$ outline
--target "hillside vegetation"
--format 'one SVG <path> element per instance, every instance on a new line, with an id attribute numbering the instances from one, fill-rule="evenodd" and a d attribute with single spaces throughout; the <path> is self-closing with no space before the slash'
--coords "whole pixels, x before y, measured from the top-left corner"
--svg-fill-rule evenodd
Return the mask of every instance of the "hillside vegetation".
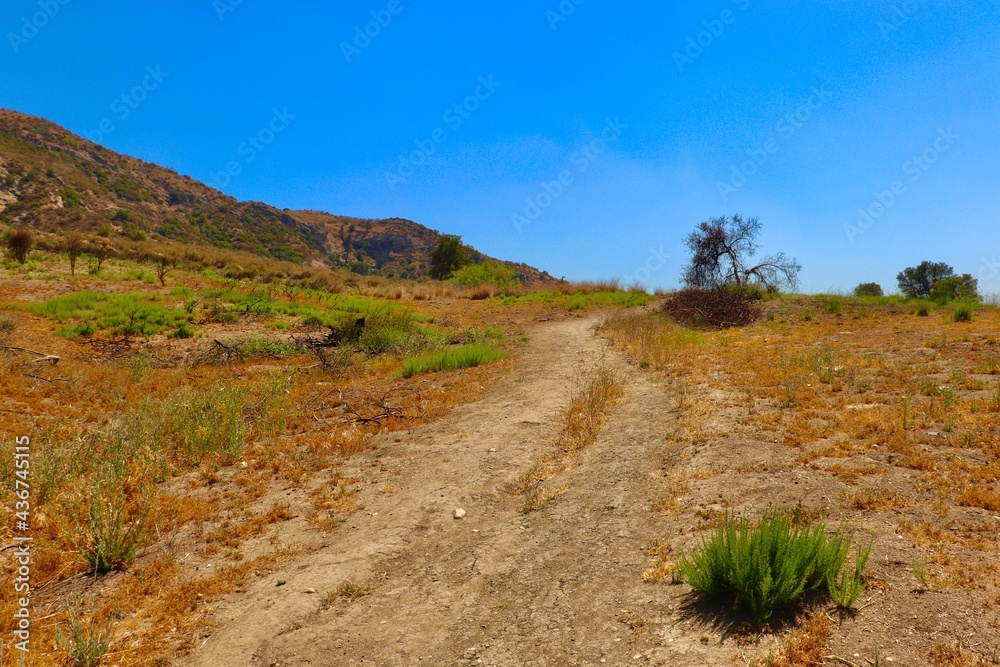
<path id="1" fill-rule="evenodd" d="M 110 241 L 152 241 L 246 251 L 263 257 L 292 262 L 346 268 L 356 273 L 415 279 L 429 277 L 428 255 L 440 240 L 440 233 L 405 219 L 372 220 L 333 215 L 321 212 L 281 210 L 262 202 L 241 202 L 186 175 L 108 150 L 48 121 L 7 110 L 0 110 L 0 226 L 32 228 L 41 233 L 58 234 L 71 230 L 101 237 Z M 545 282 L 552 277 L 527 265 L 505 262 L 523 282 Z M 478 263 L 492 259 L 474 250 L 469 258 Z"/>

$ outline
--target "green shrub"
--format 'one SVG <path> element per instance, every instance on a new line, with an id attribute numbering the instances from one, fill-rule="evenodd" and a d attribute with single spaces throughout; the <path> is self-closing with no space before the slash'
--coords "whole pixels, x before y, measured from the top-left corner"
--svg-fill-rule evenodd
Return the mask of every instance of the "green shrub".
<path id="1" fill-rule="evenodd" d="M 57 334 L 71 338 L 81 335 L 89 335 L 101 330 L 110 330 L 120 335 L 152 336 L 166 329 L 178 327 L 188 317 L 183 311 L 165 308 L 161 297 L 154 294 L 140 294 L 132 293 L 120 294 L 85 292 L 71 294 L 52 298 L 47 301 L 29 306 L 30 312 L 55 319 L 60 325 L 73 321 L 78 322 L 76 326 L 63 327 L 57 330 Z"/>
<path id="2" fill-rule="evenodd" d="M 884 296 L 883 288 L 877 283 L 872 282 L 868 283 L 863 283 L 858 285 L 854 290 L 854 296 L 861 297 L 867 296 L 872 297 L 880 297 Z"/>
<path id="3" fill-rule="evenodd" d="M 827 538 L 824 524 L 818 524 L 811 527 L 797 527 L 787 513 L 771 512 L 760 519 L 755 525 L 746 519 L 728 515 L 710 538 L 704 540 L 699 550 L 691 556 L 684 555 L 678 565 L 683 578 L 699 592 L 710 597 L 724 600 L 735 607 L 746 609 L 758 621 L 766 621 L 777 611 L 795 603 L 806 593 L 822 587 L 838 602 L 852 602 L 863 589 L 862 571 L 868 557 L 867 551 L 857 554 L 854 573 L 841 574 L 851 547 L 851 540 L 841 532 Z"/>
<path id="4" fill-rule="evenodd" d="M 474 344 L 450 349 L 437 351 L 410 358 L 405 361 L 400 373 L 401 377 L 408 378 L 418 374 L 473 367 L 494 362 L 507 357 L 504 352 L 488 345 Z"/>
<path id="5" fill-rule="evenodd" d="M 82 557 L 95 573 L 103 574 L 133 563 L 140 548 L 145 545 L 147 521 L 151 510 L 151 497 L 131 502 L 122 491 L 124 480 L 115 463 L 107 463 L 92 484 L 87 513 L 88 521 L 86 526 L 78 526 L 76 532 L 69 536 Z"/>
<path id="6" fill-rule="evenodd" d="M 413 315 L 407 312 L 386 310 L 367 315 L 357 339 L 357 345 L 360 350 L 369 354 L 375 355 L 393 352 L 402 352 L 420 347 L 422 342 L 416 330 Z"/>
<path id="7" fill-rule="evenodd" d="M 956 306 L 952 314 L 953 321 L 958 322 L 971 322 L 973 319 L 977 309 L 977 304 L 968 302 L 959 304 Z"/>
<path id="8" fill-rule="evenodd" d="M 978 280 L 969 274 L 944 278 L 934 283 L 930 293 L 929 298 L 941 306 L 953 301 L 979 302 L 980 298 L 978 291 Z"/>
<path id="9" fill-rule="evenodd" d="M 455 285 L 472 287 L 485 284 L 491 284 L 502 290 L 511 290 L 520 284 L 515 278 L 515 269 L 499 262 L 488 261 L 481 264 L 468 264 L 454 271 L 451 276 L 451 280 Z"/>
<path id="10" fill-rule="evenodd" d="M 842 314 L 843 310 L 843 301 L 838 298 L 832 298 L 825 301 L 824 306 L 824 311 L 829 314 L 836 315 Z"/>
<path id="11" fill-rule="evenodd" d="M 194 337 L 194 330 L 188 322 L 181 321 L 178 325 L 175 331 L 170 334 L 170 338 L 181 339 L 186 339 Z"/>

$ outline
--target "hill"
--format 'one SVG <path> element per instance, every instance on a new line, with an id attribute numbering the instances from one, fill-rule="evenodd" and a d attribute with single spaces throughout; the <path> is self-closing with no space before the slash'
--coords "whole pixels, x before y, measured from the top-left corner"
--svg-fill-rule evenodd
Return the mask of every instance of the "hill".
<path id="1" fill-rule="evenodd" d="M 103 236 L 209 246 L 245 251 L 279 260 L 346 268 L 358 273 L 424 280 L 429 276 L 428 256 L 442 234 L 412 221 L 398 218 L 376 220 L 339 216 L 321 212 L 282 210 L 262 202 L 242 202 L 176 171 L 111 151 L 46 120 L 0 108 L 0 223 L 29 226 L 44 232 L 78 231 Z M 513 267 L 524 282 L 550 281 L 552 276 L 527 265 L 503 262 Z M 481 262 L 491 258 L 470 248 L 473 261 Z"/>

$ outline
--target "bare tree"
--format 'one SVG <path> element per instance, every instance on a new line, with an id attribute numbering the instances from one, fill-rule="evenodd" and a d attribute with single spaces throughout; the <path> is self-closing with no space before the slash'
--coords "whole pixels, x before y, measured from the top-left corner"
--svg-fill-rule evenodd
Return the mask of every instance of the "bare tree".
<path id="1" fill-rule="evenodd" d="M 686 238 L 685 242 L 692 254 L 690 263 L 683 269 L 682 280 L 690 288 L 706 290 L 727 287 L 735 287 L 741 290 L 755 285 L 769 291 L 778 291 L 783 288 L 794 289 L 798 284 L 798 274 L 801 268 L 794 258 L 788 258 L 783 252 L 754 261 L 759 247 L 755 240 L 762 227 L 757 217 L 745 219 L 737 213 L 730 218 L 724 216 L 700 223 L 695 231 Z"/>
<path id="2" fill-rule="evenodd" d="M 165 277 L 168 272 L 173 266 L 173 260 L 165 255 L 158 255 L 154 258 L 156 274 L 162 286 L 165 286 Z"/>
<path id="3" fill-rule="evenodd" d="M 97 265 L 90 270 L 95 275 L 99 274 L 104 263 L 112 253 L 112 248 L 104 242 L 99 242 L 89 247 L 88 252 L 94 259 Z"/>
<path id="4" fill-rule="evenodd" d="M 83 242 L 82 237 L 78 234 L 72 234 L 67 238 L 66 245 L 66 249 L 70 264 L 71 272 L 71 276 L 75 276 L 75 267 L 78 259 L 83 251 Z"/>

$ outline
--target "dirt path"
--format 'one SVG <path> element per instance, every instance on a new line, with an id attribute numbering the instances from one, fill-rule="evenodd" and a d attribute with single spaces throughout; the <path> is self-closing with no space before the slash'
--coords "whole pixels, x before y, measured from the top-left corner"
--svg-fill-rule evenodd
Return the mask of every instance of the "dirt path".
<path id="1" fill-rule="evenodd" d="M 729 651 L 701 644 L 698 631 L 676 609 L 676 597 L 640 580 L 649 560 L 643 548 L 672 528 L 653 508 L 665 469 L 674 465 L 667 435 L 675 425 L 667 391 L 622 362 L 592 331 L 595 319 L 582 318 L 541 325 L 531 332 L 518 377 L 436 423 L 421 427 L 397 442 L 388 437 L 376 450 L 350 462 L 376 484 L 393 484 L 397 492 L 377 494 L 352 521 L 352 529 L 332 534 L 327 544 L 286 570 L 265 578 L 218 609 L 221 626 L 184 664 L 214 667 L 328 665 L 555 665 L 636 664 L 689 665 L 721 664 Z M 559 428 L 559 416 L 582 372 L 596 363 L 611 364 L 626 386 L 627 400 L 614 409 L 600 436 L 560 478 L 567 492 L 541 510 L 524 516 L 505 489 L 550 448 Z M 369 594 L 352 601 L 341 598 L 324 607 L 321 594 L 349 582 L 379 582 Z M 452 517 L 456 507 L 468 512 L 462 521 Z"/>

